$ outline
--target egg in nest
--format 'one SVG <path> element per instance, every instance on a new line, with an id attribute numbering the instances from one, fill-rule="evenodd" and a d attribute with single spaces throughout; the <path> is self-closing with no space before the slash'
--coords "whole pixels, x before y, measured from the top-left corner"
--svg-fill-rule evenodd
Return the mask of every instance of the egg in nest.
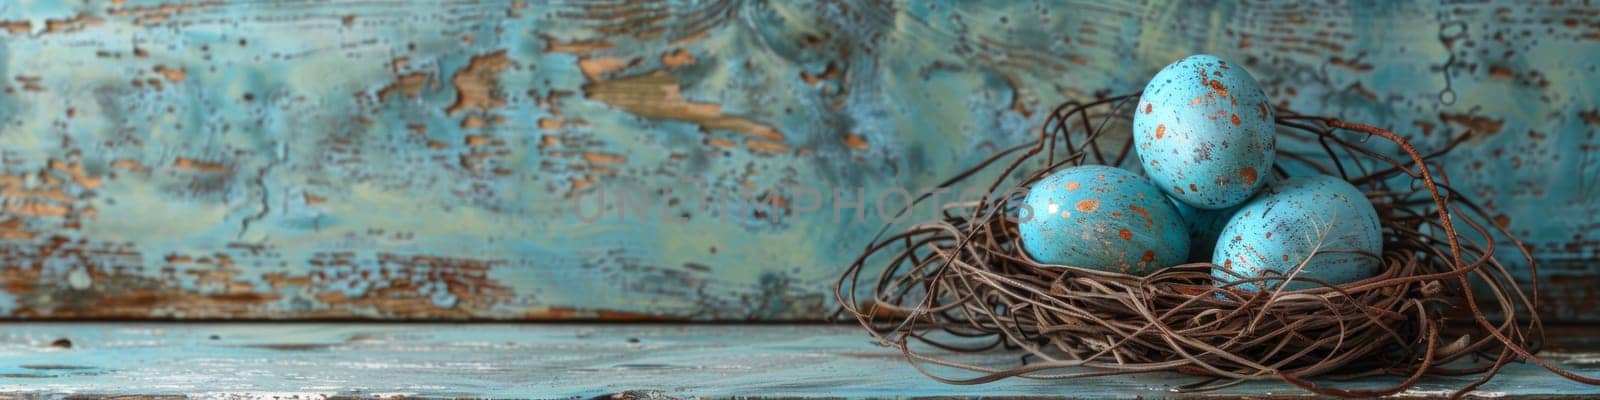
<path id="1" fill-rule="evenodd" d="M 1321 286 L 1304 279 L 1312 279 L 1334 285 L 1350 283 L 1374 276 L 1379 272 L 1382 241 L 1380 222 L 1375 209 L 1365 195 L 1350 183 L 1334 176 L 1316 175 L 1289 178 L 1274 182 L 1236 211 L 1223 228 L 1211 260 L 1221 268 L 1213 271 L 1214 278 L 1223 283 L 1238 281 L 1234 274 L 1248 278 L 1295 274 L 1285 290 L 1299 290 Z M 1263 282 L 1269 290 L 1282 284 L 1282 279 Z M 1260 285 L 1249 283 L 1236 286 L 1241 289 L 1256 291 Z M 1304 262 L 1298 273 L 1293 270 Z"/>
<path id="2" fill-rule="evenodd" d="M 1158 72 L 1148 83 L 1134 112 L 1133 129 L 1135 148 L 1144 171 L 1158 187 L 1176 199 L 1196 208 L 1214 210 L 1236 206 L 1252 196 L 1262 185 L 1274 159 L 1275 144 L 1273 112 L 1265 92 L 1242 66 L 1212 55 L 1194 55 L 1170 64 Z"/>
<path id="3" fill-rule="evenodd" d="M 1037 262 L 1140 275 L 1185 261 L 1189 244 L 1187 231 L 1183 221 L 1165 195 L 1145 178 L 1132 172 L 1107 166 L 1087 165 L 1066 168 L 1050 174 L 1033 185 L 1024 199 L 1027 210 L 1019 213 L 1020 242 L 1027 253 Z"/>

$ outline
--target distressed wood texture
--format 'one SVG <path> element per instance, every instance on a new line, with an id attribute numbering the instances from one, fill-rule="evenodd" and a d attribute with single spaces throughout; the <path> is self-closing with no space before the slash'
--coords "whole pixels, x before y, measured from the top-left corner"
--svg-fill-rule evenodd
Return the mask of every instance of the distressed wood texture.
<path id="1" fill-rule="evenodd" d="M 0 316 L 15 318 L 379 318 L 802 320 L 822 318 L 831 305 L 831 281 L 901 199 L 892 188 L 924 189 L 992 150 L 1028 139 L 1055 103 L 1137 90 L 1160 66 L 1190 53 L 1210 52 L 1237 60 L 1253 72 L 1280 107 L 1368 122 L 1407 133 L 1425 152 L 1470 129 L 1478 134 L 1444 160 L 1450 178 L 1530 243 L 1542 265 L 1544 313 L 1565 320 L 1597 318 L 1589 306 L 1600 300 L 1600 92 L 1600 8 L 1585 2 L 1275 2 L 1103 1 L 1017 2 L 279 1 L 7 0 L 0 3 L 0 198 Z M 759 204 L 733 207 L 743 195 Z"/>
<path id="2" fill-rule="evenodd" d="M 1174 394 L 1171 389 L 1203 378 L 1169 373 L 1059 381 L 1012 379 L 984 385 L 960 386 L 941 384 L 916 372 L 897 351 L 875 345 L 856 326 L 620 325 L 395 324 L 141 324 L 23 323 L 0 328 L 0 396 L 46 398 L 145 395 L 235 399 L 239 398 L 318 399 L 328 396 L 373 397 L 413 396 L 446 398 L 592 398 L 621 391 L 671 398 L 794 397 L 852 398 L 1013 396 L 1058 398 L 1273 397 L 1308 398 L 1308 393 L 1281 383 L 1253 382 L 1199 395 Z M 1600 387 L 1578 384 L 1553 375 L 1530 363 L 1508 365 L 1496 379 L 1472 393 L 1479 398 L 1592 398 L 1600 395 Z M 1600 375 L 1600 343 L 1592 327 L 1555 330 L 1547 356 L 1588 376 Z M 1466 377 L 1426 378 L 1399 397 L 1441 397 L 1474 380 Z M 1395 378 L 1322 383 L 1350 388 L 1375 388 L 1399 381 Z M 1000 352 L 964 360 L 982 365 L 1014 362 L 1019 355 Z"/>

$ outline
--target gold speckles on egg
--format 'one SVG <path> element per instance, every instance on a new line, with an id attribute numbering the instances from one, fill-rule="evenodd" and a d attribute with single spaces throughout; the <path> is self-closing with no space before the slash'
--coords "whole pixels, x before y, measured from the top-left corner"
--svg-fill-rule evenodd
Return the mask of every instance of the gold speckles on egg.
<path id="1" fill-rule="evenodd" d="M 1131 205 L 1128 207 L 1133 211 L 1139 213 L 1145 220 L 1145 228 L 1152 228 L 1154 224 L 1154 220 L 1151 215 L 1148 209 L 1139 206 Z"/>
<path id="2" fill-rule="evenodd" d="M 1076 209 L 1082 212 L 1093 212 L 1098 209 L 1099 201 L 1095 199 L 1086 199 L 1078 202 L 1075 206 Z"/>
<path id="3" fill-rule="evenodd" d="M 1206 80 L 1206 86 L 1211 86 L 1211 91 L 1216 91 L 1217 96 L 1222 96 L 1222 98 L 1227 98 L 1227 86 L 1222 86 L 1221 80 Z"/>
<path id="4" fill-rule="evenodd" d="M 1047 217 L 1022 220 L 1018 226 L 1020 245 L 1030 256 L 1042 263 L 1110 271 L 1132 268 L 1128 273 L 1139 274 L 1185 261 L 1189 243 L 1181 217 L 1171 202 L 1145 178 L 1131 171 L 1098 165 L 1086 165 L 1065 168 L 1050 175 L 1033 185 L 1025 201 L 1029 208 Z M 1131 215 L 1130 208 L 1149 213 L 1143 220 Z M 1147 250 L 1153 253 L 1145 256 Z"/>

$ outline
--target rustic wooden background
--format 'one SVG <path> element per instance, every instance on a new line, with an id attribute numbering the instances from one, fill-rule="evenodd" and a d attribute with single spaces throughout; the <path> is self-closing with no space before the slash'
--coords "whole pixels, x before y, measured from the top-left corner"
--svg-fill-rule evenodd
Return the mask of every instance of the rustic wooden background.
<path id="1" fill-rule="evenodd" d="M 1598 319 L 1591 306 L 1600 300 L 1600 70 L 1600 7 L 1584 2 L 1330 2 L 1084 1 L 1030 2 L 488 1 L 4 0 L 0 13 L 0 317 L 27 319 L 130 318 L 618 319 L 785 320 L 821 319 L 831 306 L 831 281 L 878 224 L 879 195 L 891 188 L 922 189 L 993 149 L 1026 140 L 1058 102 L 1137 90 L 1162 65 L 1193 52 L 1212 52 L 1244 63 L 1281 107 L 1366 121 L 1406 133 L 1425 151 L 1470 128 L 1479 134 L 1446 159 L 1449 175 L 1532 245 L 1540 262 L 1546 314 L 1567 320 Z M 761 199 L 759 206 L 700 209 L 700 199 Z M 796 194 L 795 187 L 821 188 L 820 202 Z M 650 204 L 647 220 L 616 211 Z M 844 208 L 836 221 L 831 189 L 841 190 Z M 622 192 L 650 201 L 618 204 Z"/>

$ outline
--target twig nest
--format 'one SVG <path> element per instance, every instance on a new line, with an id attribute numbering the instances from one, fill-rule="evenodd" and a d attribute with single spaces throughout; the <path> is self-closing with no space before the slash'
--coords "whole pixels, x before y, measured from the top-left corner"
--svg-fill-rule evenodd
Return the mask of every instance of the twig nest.
<path id="1" fill-rule="evenodd" d="M 976 384 L 1017 376 L 1058 379 L 1165 371 L 1213 377 L 1172 389 L 1199 392 L 1250 380 L 1277 380 L 1323 395 L 1370 398 L 1400 393 L 1427 374 L 1475 374 L 1480 378 L 1459 388 L 1458 397 L 1491 378 L 1504 364 L 1521 358 L 1580 382 L 1600 385 L 1600 379 L 1578 377 L 1535 356 L 1543 330 L 1532 299 L 1500 258 L 1511 252 L 1532 266 L 1533 258 L 1512 233 L 1496 225 L 1470 197 L 1433 178 L 1437 166 L 1398 134 L 1368 125 L 1284 112 L 1272 117 L 1281 141 L 1320 145 L 1324 154 L 1280 153 L 1277 168 L 1255 167 L 1278 181 L 1232 214 L 1223 230 L 1218 262 L 1283 273 L 1292 260 L 1313 254 L 1302 238 L 1315 231 L 1322 244 L 1295 281 L 1318 281 L 1335 286 L 1301 291 L 1230 290 L 1216 284 L 1281 286 L 1281 277 L 1214 275 L 1229 266 L 1206 263 L 1178 264 L 1189 236 L 1171 201 L 1132 172 L 1083 164 L 1121 165 L 1137 138 L 1104 135 L 1107 129 L 1147 112 L 1136 94 L 1062 105 L 1052 112 L 1038 141 L 1000 151 L 967 171 L 954 171 L 951 186 L 975 176 L 994 176 L 982 187 L 1005 194 L 1029 184 L 1030 194 L 946 204 L 941 217 L 883 231 L 841 275 L 835 293 L 843 312 L 854 317 L 878 342 L 897 347 L 919 371 L 945 383 Z M 1401 376 L 1392 386 L 1343 389 L 1317 379 L 1377 374 Z M 1002 352 L 1008 349 L 1028 353 L 1011 363 L 966 364 L 951 352 Z M 1339 129 L 1368 134 L 1385 142 L 1374 146 L 1345 140 Z M 1465 332 L 1445 334 L 1441 327 L 1448 312 L 1453 318 Z M 1220 102 L 1249 104 L 1234 86 Z M 1326 176 L 1289 177 L 1286 171 L 1315 171 Z M 1147 249 L 1155 262 L 1138 269 Z M 1458 370 L 1442 366 L 1487 360 Z M 977 337 L 994 340 L 974 347 Z M 1359 182 L 1365 194 L 1346 182 Z"/>

